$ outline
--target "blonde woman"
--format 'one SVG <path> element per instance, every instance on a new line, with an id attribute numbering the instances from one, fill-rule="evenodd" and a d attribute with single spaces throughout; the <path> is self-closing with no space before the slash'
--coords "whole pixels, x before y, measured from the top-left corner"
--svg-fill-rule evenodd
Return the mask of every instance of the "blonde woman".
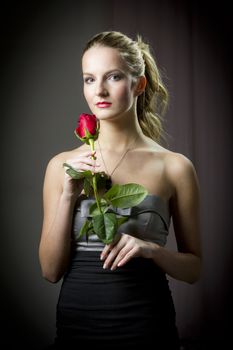
<path id="1" fill-rule="evenodd" d="M 63 279 L 57 307 L 57 332 L 54 348 L 70 349 L 80 345 L 90 345 L 112 348 L 141 345 L 152 345 L 154 349 L 179 349 L 179 338 L 177 330 L 174 306 L 166 275 L 193 284 L 200 276 L 201 260 L 199 217 L 199 193 L 197 176 L 193 164 L 184 155 L 175 153 L 161 146 L 160 141 L 163 132 L 161 117 L 167 103 L 168 95 L 149 46 L 138 37 L 135 41 L 122 33 L 113 31 L 96 34 L 87 44 L 82 57 L 84 95 L 91 112 L 98 118 L 100 129 L 94 161 L 89 146 L 85 144 L 73 150 L 59 154 L 51 159 L 47 168 L 44 183 L 44 218 L 39 253 L 42 272 L 45 278 L 53 283 Z M 148 190 L 148 194 L 141 204 L 126 213 L 129 220 L 120 227 L 119 239 L 105 246 L 94 234 L 87 242 L 85 238 L 73 241 L 74 233 L 78 231 L 88 215 L 88 203 L 92 200 L 83 195 L 82 181 L 70 178 L 62 166 L 65 161 L 80 171 L 89 170 L 96 172 L 104 171 L 111 179 L 112 184 L 139 183 Z M 173 221 L 178 251 L 167 250 L 166 243 L 171 218 Z"/>

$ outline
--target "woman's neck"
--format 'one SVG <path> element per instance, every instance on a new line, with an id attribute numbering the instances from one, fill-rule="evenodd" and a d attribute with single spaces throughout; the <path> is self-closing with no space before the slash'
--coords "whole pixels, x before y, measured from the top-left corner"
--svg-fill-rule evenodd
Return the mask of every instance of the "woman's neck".
<path id="1" fill-rule="evenodd" d="M 113 123 L 105 120 L 100 121 L 100 131 L 98 140 L 101 147 L 103 149 L 111 151 L 112 150 L 117 150 L 120 152 L 128 148 L 133 144 L 136 139 L 141 139 L 139 138 L 144 136 L 138 122 L 133 122 L 131 119 L 131 123 Z"/>

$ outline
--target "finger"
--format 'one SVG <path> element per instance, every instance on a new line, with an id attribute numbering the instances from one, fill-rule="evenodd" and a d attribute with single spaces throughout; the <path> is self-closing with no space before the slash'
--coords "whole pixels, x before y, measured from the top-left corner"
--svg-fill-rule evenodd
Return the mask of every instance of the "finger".
<path id="1" fill-rule="evenodd" d="M 112 266 L 113 262 L 121 250 L 124 246 L 124 243 L 121 241 L 119 241 L 112 249 L 109 253 L 105 260 L 103 267 L 104 269 L 109 268 Z"/>
<path id="2" fill-rule="evenodd" d="M 112 269 L 110 270 L 115 270 L 118 266 L 118 264 L 122 261 L 124 261 L 125 257 L 128 256 L 133 249 L 132 246 L 126 245 L 128 246 L 126 246 L 118 252 L 118 253 L 110 268 Z"/>
<path id="3" fill-rule="evenodd" d="M 93 165 L 90 165 L 85 163 L 81 163 L 78 169 L 76 170 L 79 171 L 85 171 L 89 170 L 94 173 L 94 172 L 98 172 L 98 169 L 95 169 L 99 167 L 97 164 L 97 166 Z"/>
<path id="4" fill-rule="evenodd" d="M 82 154 L 81 153 L 80 158 L 88 158 L 90 161 L 90 159 L 94 161 L 96 161 L 97 157 L 96 156 L 96 151 L 92 151 L 94 152 L 90 152 L 87 154 Z"/>
<path id="5" fill-rule="evenodd" d="M 105 245 L 104 249 L 102 251 L 100 256 L 100 260 L 104 260 L 106 258 L 110 251 L 111 250 L 110 245 Z"/>
<path id="6" fill-rule="evenodd" d="M 79 168 L 80 166 L 80 164 L 87 164 L 93 166 L 100 166 L 100 164 L 95 160 L 89 157 L 79 157 L 81 158 L 71 159 L 66 161 L 66 163 L 75 168 Z"/>
<path id="7" fill-rule="evenodd" d="M 137 255 L 137 248 L 135 247 L 132 249 L 127 253 L 126 253 L 124 257 L 118 261 L 116 265 L 114 264 L 113 268 L 111 269 L 115 269 L 116 267 L 120 267 L 124 265 L 130 260 L 134 257 L 138 256 Z"/>
<path id="8" fill-rule="evenodd" d="M 68 162 L 72 162 L 78 159 L 87 158 L 92 159 L 92 157 L 96 155 L 96 151 L 95 150 L 93 151 L 89 150 L 91 151 L 88 151 L 82 152 L 71 158 L 67 159 L 66 160 L 67 164 Z"/>
<path id="9" fill-rule="evenodd" d="M 114 246 L 114 244 L 108 244 L 107 246 L 106 244 L 102 252 L 101 253 L 100 259 L 103 260 L 105 260 L 108 256 L 112 250 Z"/>
<path id="10" fill-rule="evenodd" d="M 95 168 L 101 167 L 100 166 L 100 164 L 95 161 L 88 158 L 83 158 L 85 159 L 79 160 L 71 161 L 68 163 L 71 167 L 77 171 L 82 171 L 89 170 L 93 172 L 95 172 Z"/>
<path id="11" fill-rule="evenodd" d="M 79 153 L 77 157 L 83 157 L 81 156 L 86 157 L 90 157 L 95 155 L 96 153 L 96 151 L 93 151 L 89 150 L 84 152 Z"/>
<path id="12" fill-rule="evenodd" d="M 112 243 L 110 244 L 106 244 L 104 248 L 101 253 L 100 258 L 102 260 L 104 260 L 108 255 L 113 248 L 119 241 L 119 240 L 123 238 L 121 234 L 117 234 L 114 239 Z"/>

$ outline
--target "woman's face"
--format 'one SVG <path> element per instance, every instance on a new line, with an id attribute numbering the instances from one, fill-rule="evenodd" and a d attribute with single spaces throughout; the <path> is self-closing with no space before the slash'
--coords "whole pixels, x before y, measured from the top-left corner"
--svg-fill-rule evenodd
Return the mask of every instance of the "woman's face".
<path id="1" fill-rule="evenodd" d="M 117 49 L 100 46 L 94 46 L 85 52 L 83 56 L 82 63 L 84 86 L 84 95 L 89 107 L 93 114 L 95 114 L 98 119 L 111 119 L 116 118 L 124 114 L 132 111 L 136 113 L 136 105 L 135 80 L 129 72 L 126 63 L 120 55 Z"/>

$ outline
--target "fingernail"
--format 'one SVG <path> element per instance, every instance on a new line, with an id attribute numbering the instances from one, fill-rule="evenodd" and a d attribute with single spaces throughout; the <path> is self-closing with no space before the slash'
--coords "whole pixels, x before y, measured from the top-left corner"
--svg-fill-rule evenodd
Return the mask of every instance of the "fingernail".
<path id="1" fill-rule="evenodd" d="M 106 269 L 106 265 L 104 263 L 103 268 L 104 269 Z"/>

